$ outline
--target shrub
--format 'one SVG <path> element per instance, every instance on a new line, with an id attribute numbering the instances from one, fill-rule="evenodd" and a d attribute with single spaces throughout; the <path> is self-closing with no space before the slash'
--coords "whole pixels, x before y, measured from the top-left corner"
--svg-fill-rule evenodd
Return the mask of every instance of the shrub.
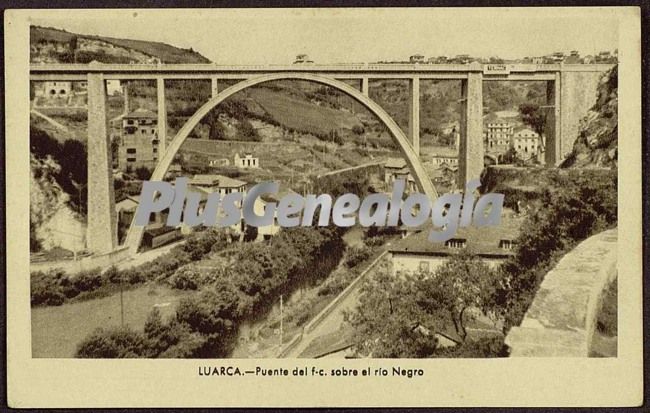
<path id="1" fill-rule="evenodd" d="M 197 290 L 203 283 L 202 277 L 202 273 L 198 270 L 189 266 L 185 266 L 177 269 L 174 273 L 169 279 L 169 284 L 174 288 L 184 290 Z"/>
<path id="2" fill-rule="evenodd" d="M 358 135 L 362 135 L 365 131 L 363 126 L 359 125 L 354 125 L 352 129 L 353 132 Z"/>
<path id="3" fill-rule="evenodd" d="M 123 358 L 146 357 L 149 355 L 149 346 L 145 336 L 141 333 L 136 332 L 127 327 L 119 327 L 106 330 L 99 328 L 77 346 L 76 357 L 81 358 Z"/>
<path id="4" fill-rule="evenodd" d="M 360 246 L 358 247 L 352 247 L 347 250 L 346 254 L 346 258 L 345 265 L 349 268 L 357 267 L 356 266 L 370 257 L 371 253 L 371 249 L 365 246 Z"/>
<path id="5" fill-rule="evenodd" d="M 98 268 L 95 269 L 78 273 L 72 279 L 72 284 L 77 291 L 77 293 L 91 291 L 102 286 L 102 279 L 101 270 Z"/>

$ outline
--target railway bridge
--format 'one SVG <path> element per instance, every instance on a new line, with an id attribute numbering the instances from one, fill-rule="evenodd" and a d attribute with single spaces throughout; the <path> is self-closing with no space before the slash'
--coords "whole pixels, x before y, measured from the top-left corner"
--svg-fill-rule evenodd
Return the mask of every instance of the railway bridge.
<path id="1" fill-rule="evenodd" d="M 208 112 L 224 100 L 242 90 L 265 82 L 288 79 L 311 81 L 332 87 L 346 93 L 364 106 L 384 123 L 399 146 L 421 191 L 431 198 L 436 198 L 437 194 L 419 159 L 420 137 L 420 80 L 456 80 L 461 82 L 461 94 L 459 98 L 461 109 L 459 156 L 459 187 L 465 182 L 480 175 L 484 162 L 483 133 L 483 102 L 482 85 L 484 81 L 545 81 L 547 85 L 547 110 L 545 163 L 554 167 L 570 152 L 577 134 L 579 122 L 595 101 L 597 84 L 600 78 L 612 65 L 580 65 L 495 64 L 482 65 L 476 62 L 462 65 L 412 64 L 325 64 L 239 66 L 207 64 L 104 64 L 93 62 L 89 64 L 33 64 L 30 68 L 30 81 L 87 81 L 88 95 L 88 209 L 87 248 L 95 254 L 107 254 L 117 250 L 117 238 L 110 141 L 107 126 L 106 101 L 106 80 L 155 80 L 157 85 L 158 125 L 166 125 L 165 81 L 195 79 L 210 80 L 212 96 L 185 124 L 172 139 L 168 139 L 166 128 L 159 126 L 160 157 L 151 179 L 162 180 L 175 155 L 192 130 Z M 369 82 L 384 79 L 406 79 L 409 85 L 409 106 L 408 129 L 405 133 L 384 109 L 369 97 Z M 131 225 L 125 245 L 130 254 L 137 253 L 144 228 Z M 240 81 L 222 91 L 219 86 L 220 81 L 234 79 Z M 351 81 L 358 81 L 358 88 L 347 83 Z"/>

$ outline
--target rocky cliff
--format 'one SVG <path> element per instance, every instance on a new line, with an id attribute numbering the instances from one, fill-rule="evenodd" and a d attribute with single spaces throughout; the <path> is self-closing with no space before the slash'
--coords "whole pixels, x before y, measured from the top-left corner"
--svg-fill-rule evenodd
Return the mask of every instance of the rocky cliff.
<path id="1" fill-rule="evenodd" d="M 598 98 L 596 103 L 591 109 L 588 114 L 581 122 L 579 134 L 574 144 L 573 150 L 561 166 L 578 168 L 593 167 L 599 167 L 616 168 L 617 164 L 618 140 L 618 95 L 617 91 L 618 75 L 616 66 L 603 76 L 598 87 Z"/>
<path id="2" fill-rule="evenodd" d="M 49 249 L 59 247 L 73 251 L 83 250 L 84 245 L 85 225 L 79 215 L 70 208 L 68 204 L 69 196 L 56 181 L 54 176 L 60 171 L 61 167 L 52 157 L 48 157 L 40 159 L 32 154 L 30 158 L 30 170 L 31 174 L 30 185 L 30 245 L 32 250 Z"/>

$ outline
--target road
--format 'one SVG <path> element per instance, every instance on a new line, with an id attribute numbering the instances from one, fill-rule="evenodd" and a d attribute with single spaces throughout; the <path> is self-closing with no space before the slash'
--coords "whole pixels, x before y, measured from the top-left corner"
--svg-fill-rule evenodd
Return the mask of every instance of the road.
<path id="1" fill-rule="evenodd" d="M 115 266 L 120 270 L 129 268 L 152 261 L 168 252 L 173 248 L 184 243 L 185 239 L 180 240 L 158 248 L 146 251 L 135 255 L 129 259 L 118 264 Z"/>
<path id="2" fill-rule="evenodd" d="M 302 339 L 299 344 L 286 355 L 285 358 L 296 358 L 317 338 L 339 331 L 344 321 L 344 312 L 353 310 L 357 305 L 359 297 L 359 291 L 362 284 L 361 281 L 338 306 L 310 332 L 304 334 Z"/>
<path id="3" fill-rule="evenodd" d="M 355 170 L 360 169 L 366 168 L 374 166 L 383 165 L 385 162 L 385 160 L 381 160 L 379 161 L 375 161 L 356 166 L 341 169 L 333 171 L 328 172 L 317 176 L 317 179 L 327 176 L 339 174 Z"/>

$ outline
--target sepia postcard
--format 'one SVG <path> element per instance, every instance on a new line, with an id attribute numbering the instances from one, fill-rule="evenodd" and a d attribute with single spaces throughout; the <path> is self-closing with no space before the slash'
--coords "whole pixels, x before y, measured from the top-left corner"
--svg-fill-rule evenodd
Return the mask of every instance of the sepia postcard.
<path id="1" fill-rule="evenodd" d="M 635 7 L 561 8 L 402 8 L 10 10 L 5 13 L 7 240 L 7 337 L 8 403 L 12 408 L 73 407 L 600 406 L 637 406 L 643 402 L 641 155 L 641 11 Z"/>

